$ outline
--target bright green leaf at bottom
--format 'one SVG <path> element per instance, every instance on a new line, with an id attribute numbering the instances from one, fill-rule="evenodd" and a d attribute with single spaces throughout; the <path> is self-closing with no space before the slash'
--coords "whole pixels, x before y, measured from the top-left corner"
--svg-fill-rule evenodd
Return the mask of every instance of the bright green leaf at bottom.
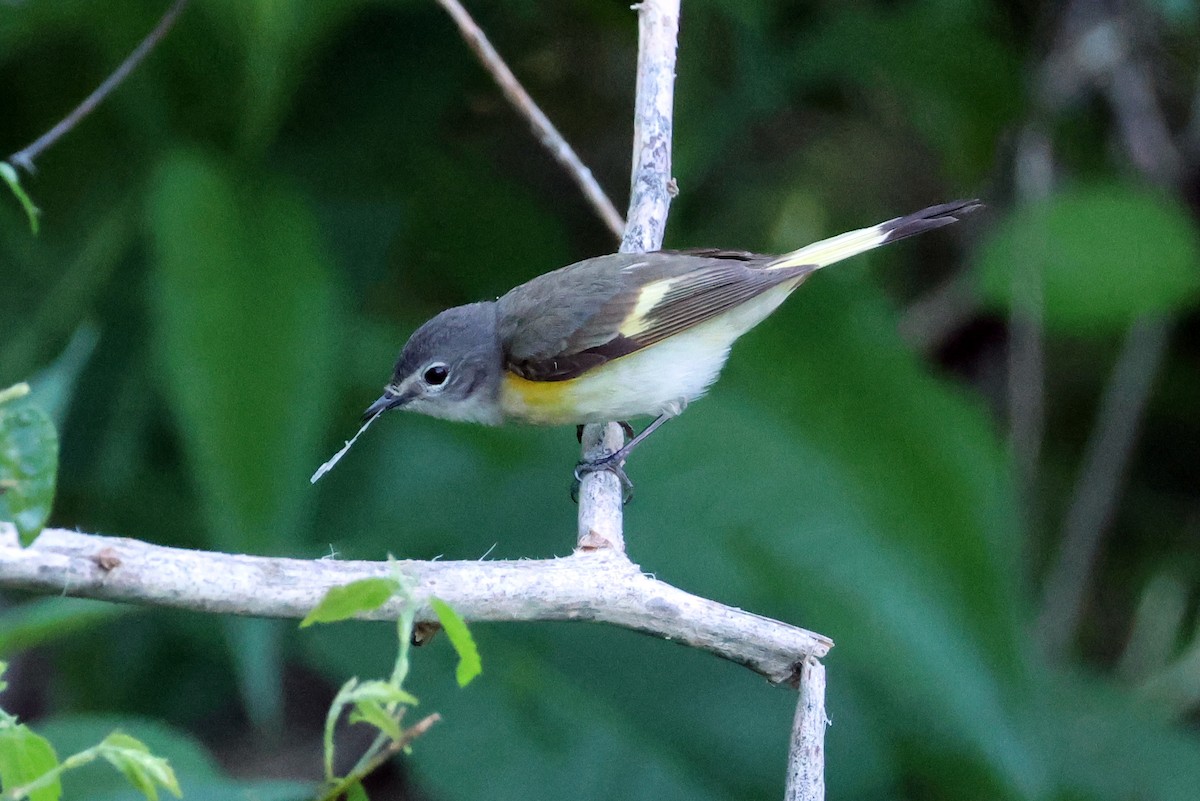
<path id="1" fill-rule="evenodd" d="M 482 672 L 481 658 L 473 638 L 464 620 L 446 602 L 433 597 L 430 603 L 459 658 L 456 669 L 456 679 L 460 687 L 464 687 Z"/>
<path id="2" fill-rule="evenodd" d="M 398 582 L 388 578 L 369 578 L 330 588 L 321 600 L 300 623 L 300 627 L 304 628 L 316 623 L 324 623 L 341 621 L 378 608 L 388 601 L 399 588 Z"/>
<path id="3" fill-rule="evenodd" d="M 28 784 L 57 767 L 59 763 L 53 747 L 47 740 L 24 725 L 18 725 L 0 730 L 0 790 L 9 791 Z M 30 794 L 31 801 L 57 801 L 61 796 L 61 782 L 56 778 L 52 783 Z"/>
<path id="4" fill-rule="evenodd" d="M 177 779 L 166 759 L 153 755 L 145 744 L 135 738 L 118 731 L 111 734 L 100 744 L 100 755 L 124 775 L 131 784 L 146 796 L 149 801 L 158 801 L 158 787 L 162 786 L 178 798 L 182 795 Z"/>
<path id="5" fill-rule="evenodd" d="M 363 722 L 375 727 L 394 741 L 399 741 L 402 735 L 399 723 L 393 716 L 388 714 L 378 702 L 371 700 L 363 700 L 355 703 L 355 708 L 349 716 L 349 722 L 354 723 Z"/>
<path id="6" fill-rule="evenodd" d="M 349 696 L 350 700 L 357 702 L 366 700 L 382 704 L 399 704 L 416 705 L 420 702 L 414 695 L 388 682 L 377 680 L 371 680 L 357 685 Z"/>

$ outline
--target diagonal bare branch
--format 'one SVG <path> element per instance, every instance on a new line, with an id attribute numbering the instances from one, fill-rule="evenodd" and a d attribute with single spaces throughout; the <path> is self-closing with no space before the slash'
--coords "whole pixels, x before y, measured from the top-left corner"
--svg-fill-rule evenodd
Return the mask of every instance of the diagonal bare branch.
<path id="1" fill-rule="evenodd" d="M 598 216 L 616 237 L 621 237 L 626 223 L 598 183 L 590 170 L 582 161 L 520 83 L 477 24 L 458 0 L 436 0 L 452 18 L 466 41 L 515 109 L 526 118 L 539 141 L 568 172 Z"/>
<path id="2" fill-rule="evenodd" d="M 120 65 L 96 89 L 65 117 L 48 131 L 28 146 L 10 156 L 9 162 L 29 173 L 34 173 L 36 159 L 47 149 L 69 132 L 101 103 L 132 73 L 167 34 L 187 5 L 189 0 L 175 0 L 156 25 Z"/>

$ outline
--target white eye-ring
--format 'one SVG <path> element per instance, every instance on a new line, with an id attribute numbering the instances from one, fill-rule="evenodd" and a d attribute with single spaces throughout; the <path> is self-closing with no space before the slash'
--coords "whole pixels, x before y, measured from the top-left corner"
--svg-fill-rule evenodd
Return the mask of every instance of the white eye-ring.
<path id="1" fill-rule="evenodd" d="M 423 379 L 428 386 L 432 387 L 440 387 L 447 379 L 449 375 L 449 367 L 445 364 L 440 362 L 436 362 L 429 365 L 425 370 L 423 374 Z"/>

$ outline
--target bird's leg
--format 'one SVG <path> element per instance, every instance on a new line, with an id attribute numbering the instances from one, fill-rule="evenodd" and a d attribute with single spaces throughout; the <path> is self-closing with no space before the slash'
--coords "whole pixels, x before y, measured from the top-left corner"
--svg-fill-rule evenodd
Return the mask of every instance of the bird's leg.
<path id="1" fill-rule="evenodd" d="M 623 503 L 627 503 L 631 500 L 633 487 L 632 482 L 625 473 L 621 464 L 615 463 L 604 466 L 599 466 L 588 469 L 592 462 L 582 461 L 576 466 L 570 492 L 572 500 L 577 503 L 582 476 L 594 471 L 605 469 L 614 473 L 621 483 L 623 495 Z M 631 424 L 627 421 L 617 421 L 626 437 L 632 441 L 638 437 Z M 584 429 L 584 424 L 576 427 L 577 440 L 581 443 Z M 627 457 L 632 442 L 621 449 Z M 608 460 L 607 459 L 596 461 L 597 465 Z M 617 455 L 612 453 L 608 459 Z M 644 433 L 649 433 L 649 428 Z"/>
<path id="2" fill-rule="evenodd" d="M 656 418 L 641 432 L 633 436 L 623 447 L 612 453 L 599 459 L 580 462 L 576 469 L 576 474 L 579 475 L 600 470 L 611 470 L 613 465 L 622 466 L 627 459 L 630 453 L 654 431 L 675 415 L 668 413 L 663 413 Z M 624 423 L 623 428 L 628 427 L 629 423 Z"/>
<path id="3" fill-rule="evenodd" d="M 579 461 L 574 471 L 575 481 L 572 488 L 572 498 L 577 501 L 578 487 L 583 476 L 597 471 L 608 471 L 617 476 L 622 486 L 624 499 L 626 503 L 631 499 L 633 485 L 624 470 L 624 465 L 630 453 L 654 431 L 667 421 L 679 413 L 675 410 L 670 410 L 661 414 L 642 431 L 634 436 L 622 447 L 616 451 L 598 459 Z M 624 422 L 623 429 L 629 424 Z"/>

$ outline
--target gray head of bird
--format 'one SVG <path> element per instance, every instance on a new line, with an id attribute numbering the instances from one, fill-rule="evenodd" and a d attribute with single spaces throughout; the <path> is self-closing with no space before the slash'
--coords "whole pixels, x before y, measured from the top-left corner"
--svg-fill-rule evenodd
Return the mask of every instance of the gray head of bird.
<path id="1" fill-rule="evenodd" d="M 384 394 L 365 411 L 364 421 L 390 409 L 402 408 L 439 418 L 492 424 L 499 423 L 500 412 L 497 399 L 503 368 L 503 359 L 496 326 L 496 305 L 490 301 L 451 308 L 438 314 L 415 331 L 402 349 Z"/>

